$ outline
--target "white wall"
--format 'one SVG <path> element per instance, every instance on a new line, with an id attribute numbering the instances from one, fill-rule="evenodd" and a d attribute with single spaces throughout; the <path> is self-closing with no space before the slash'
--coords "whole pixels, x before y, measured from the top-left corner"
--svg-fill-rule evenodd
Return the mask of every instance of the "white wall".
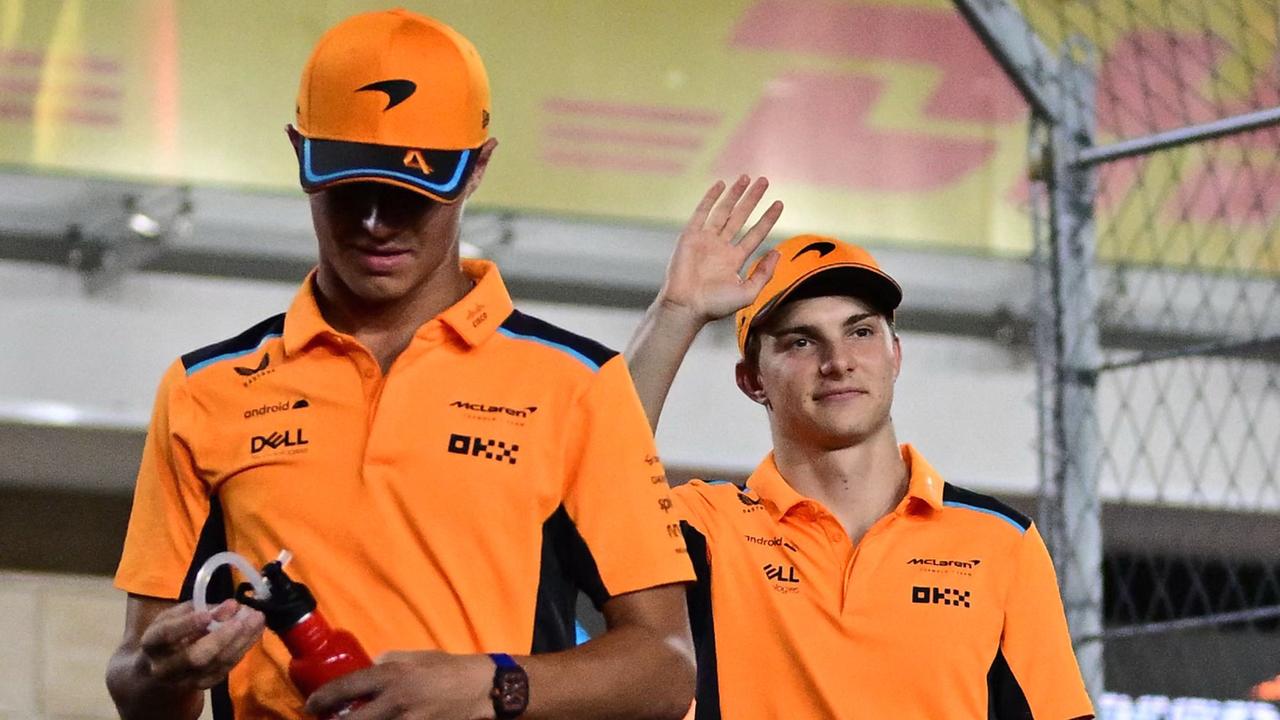
<path id="1" fill-rule="evenodd" d="M 232 335 L 287 306 L 296 288 L 288 284 L 134 273 L 106 294 L 86 296 L 77 273 L 46 265 L 0 262 L 0 422 L 138 429 L 145 427 L 158 375 L 176 355 Z M 1280 481 L 1267 475 L 1280 434 L 1280 396 L 1276 363 L 1195 360 L 1106 375 L 1099 387 L 1099 408 L 1110 451 L 1103 475 L 1103 497 L 1251 511 L 1280 509 Z M 904 366 L 894 412 L 900 439 L 916 444 L 948 479 L 983 490 L 1032 494 L 1036 486 L 1034 376 L 1027 352 L 976 339 L 907 332 L 903 334 Z M 734 474 L 747 473 L 769 449 L 764 412 L 738 394 L 731 375 L 737 352 L 728 327 L 713 326 L 699 339 L 679 376 L 659 429 L 659 445 L 669 465 Z M 640 318 L 635 311 L 558 304 L 520 303 L 524 310 L 621 349 Z M 25 467 L 5 467 L 7 453 L 0 453 L 0 477 L 21 480 Z M 131 471 L 110 480 L 128 485 Z"/>
<path id="2" fill-rule="evenodd" d="M 99 426 L 141 428 L 147 421 L 156 381 L 168 362 L 181 353 L 229 336 L 286 307 L 295 288 L 277 283 L 216 280 L 142 273 L 133 275 L 106 296 L 86 297 L 75 272 L 39 265 L 0 262 L 0 333 L 5 348 L 0 354 L 0 411 L 11 419 L 53 424 L 83 422 Z M 1030 369 L 993 344 L 934 335 L 904 335 L 904 366 L 895 413 L 901 439 L 916 443 L 950 478 L 989 488 L 1030 493 L 1035 474 L 1033 450 L 1034 416 L 1030 401 L 1033 385 Z M 764 412 L 739 394 L 731 375 L 737 352 L 727 327 L 715 326 L 702 335 L 682 369 L 664 415 L 658 440 L 668 463 L 738 474 L 748 472 L 769 449 L 769 437 Z M 618 348 L 623 348 L 641 316 L 633 311 L 521 302 L 522 309 Z M 981 428 L 981 440 L 968 431 Z"/>

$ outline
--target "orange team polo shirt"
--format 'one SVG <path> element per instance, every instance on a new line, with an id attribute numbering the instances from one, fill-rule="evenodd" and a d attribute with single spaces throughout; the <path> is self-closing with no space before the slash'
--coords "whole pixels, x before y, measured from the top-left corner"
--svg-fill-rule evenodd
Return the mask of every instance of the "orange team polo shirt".
<path id="1" fill-rule="evenodd" d="M 1092 717 L 1093 713 L 1072 649 L 1051 560 L 1032 521 L 992 498 L 945 483 L 919 453 L 906 444 L 901 451 L 911 471 L 908 492 L 896 509 L 875 523 L 856 547 L 836 518 L 819 503 L 801 496 L 781 477 L 771 454 L 759 465 L 743 490 L 732 484 L 694 481 L 673 491 L 699 581 L 690 591 L 690 611 L 698 657 L 697 718 L 762 719 L 795 718 L 926 720 L 1008 718 L 1050 720 Z"/>
<path id="2" fill-rule="evenodd" d="M 615 595 L 694 578 L 645 417 L 621 355 L 515 309 L 494 265 L 468 261 L 463 268 L 477 283 L 466 297 L 420 328 L 386 375 L 356 339 L 335 331 L 320 317 L 310 276 L 288 310 L 231 339 L 185 355 L 163 376 L 146 443 L 116 586 L 133 594 L 179 600 L 190 598 L 195 570 L 212 554 L 229 547 L 260 567 L 286 548 L 296 556 L 285 570 L 310 587 L 330 624 L 350 630 L 372 656 L 391 650 L 438 649 L 454 653 L 555 651 L 574 645 L 574 605 L 579 588 L 599 606 Z M 288 655 L 279 639 L 268 633 L 213 695 L 217 717 L 301 718 L 302 699 L 286 677 Z"/>

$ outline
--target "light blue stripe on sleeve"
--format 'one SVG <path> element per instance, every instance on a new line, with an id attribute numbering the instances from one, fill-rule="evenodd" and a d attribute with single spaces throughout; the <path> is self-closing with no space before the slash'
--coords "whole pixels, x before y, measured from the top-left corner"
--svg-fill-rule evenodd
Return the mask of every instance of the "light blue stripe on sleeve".
<path id="1" fill-rule="evenodd" d="M 1021 533 L 1025 533 L 1025 528 L 1011 517 L 997 511 L 954 501 L 948 501 L 943 504 L 948 507 L 955 507 L 962 508 L 994 516 L 1012 525 Z"/>
<path id="2" fill-rule="evenodd" d="M 514 332 L 505 328 L 499 327 L 498 332 L 508 337 L 531 341 L 559 350 L 568 354 L 589 367 L 594 371 L 598 371 L 600 366 L 589 358 L 571 347 L 535 336 L 525 335 Z"/>
<path id="3" fill-rule="evenodd" d="M 270 339 L 274 338 L 281 337 L 281 333 L 272 333 L 264 336 L 255 347 L 245 350 L 228 353 L 210 358 L 194 365 L 186 369 L 186 375 L 190 376 L 197 371 L 215 363 L 248 355 L 253 353 L 260 349 L 263 343 Z"/>

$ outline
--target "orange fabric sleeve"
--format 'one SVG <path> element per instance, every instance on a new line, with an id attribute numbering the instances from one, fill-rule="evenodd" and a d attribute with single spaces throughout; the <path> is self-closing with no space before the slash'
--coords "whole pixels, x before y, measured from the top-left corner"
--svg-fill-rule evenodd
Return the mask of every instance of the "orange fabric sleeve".
<path id="1" fill-rule="evenodd" d="M 660 585 L 690 581 L 694 577 L 661 464 L 641 405 L 621 355 L 604 363 L 578 402 L 578 411 L 572 417 L 573 454 L 564 505 L 594 560 L 606 592 L 611 596 Z"/>
<path id="2" fill-rule="evenodd" d="M 678 520 L 686 522 L 699 532 L 705 534 L 707 530 L 707 517 L 713 512 L 709 501 L 696 489 L 701 481 L 693 480 L 671 489 L 671 493 Z"/>
<path id="3" fill-rule="evenodd" d="M 1064 720 L 1093 717 L 1094 712 L 1085 688 L 1072 646 L 1052 560 L 1034 523 L 1024 534 L 1017 551 L 1016 569 L 1005 605 L 1005 623 L 1000 647 L 1012 675 L 1021 689 L 1035 720 Z"/>
<path id="4" fill-rule="evenodd" d="M 160 383 L 138 473 L 133 504 L 121 561 L 115 577 L 115 586 L 130 593 L 166 599 L 177 599 L 193 558 L 201 530 L 210 513 L 210 500 L 206 486 L 198 477 L 189 447 L 183 438 L 193 407 L 187 391 L 185 370 L 180 362 L 175 362 L 166 372 Z"/>

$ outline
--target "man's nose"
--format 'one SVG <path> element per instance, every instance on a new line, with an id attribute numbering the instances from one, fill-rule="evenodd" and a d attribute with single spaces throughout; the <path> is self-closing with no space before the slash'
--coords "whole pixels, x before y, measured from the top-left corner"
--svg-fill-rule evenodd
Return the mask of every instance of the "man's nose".
<path id="1" fill-rule="evenodd" d="M 361 224 L 363 228 L 370 236 L 380 239 L 386 239 L 394 236 L 400 228 L 394 221 L 394 215 L 387 211 L 385 201 L 373 193 L 367 200 L 362 212 Z"/>
<path id="2" fill-rule="evenodd" d="M 838 376 L 852 370 L 854 363 L 854 355 L 852 350 L 843 343 L 836 342 L 826 344 L 823 350 L 819 369 L 822 374 L 828 376 Z"/>

